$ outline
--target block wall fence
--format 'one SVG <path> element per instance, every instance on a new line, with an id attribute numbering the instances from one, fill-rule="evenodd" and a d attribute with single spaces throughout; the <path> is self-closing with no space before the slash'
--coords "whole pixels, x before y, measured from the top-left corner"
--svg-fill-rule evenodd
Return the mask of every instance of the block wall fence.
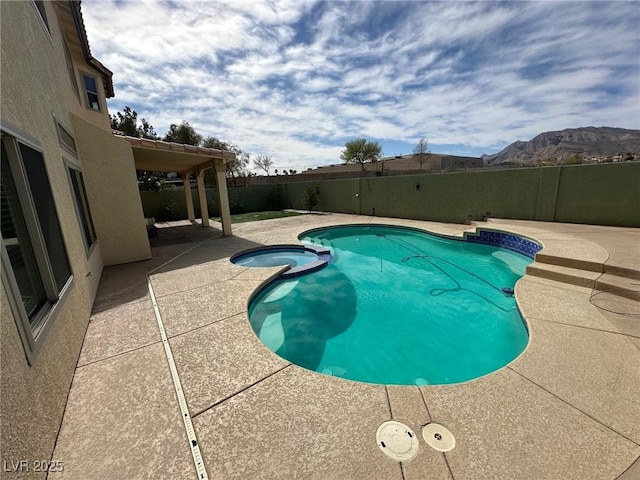
<path id="1" fill-rule="evenodd" d="M 494 217 L 516 219 L 633 227 L 640 227 L 640 161 L 608 164 L 521 168 L 517 169 L 461 172 L 442 174 L 357 178 L 278 184 L 275 176 L 272 184 L 230 188 L 229 195 L 233 213 L 234 205 L 246 212 L 274 209 L 269 193 L 278 187 L 282 193 L 283 208 L 303 209 L 304 190 L 309 186 L 317 186 L 320 190 L 320 203 L 316 209 L 322 211 L 460 223 L 468 219 L 479 220 L 488 212 Z M 141 192 L 145 216 L 166 219 L 168 204 L 172 219 L 186 219 L 185 192 L 180 191 Z M 211 217 L 218 214 L 217 191 L 212 188 L 206 190 Z M 199 208 L 196 189 L 192 192 L 197 216 Z"/>

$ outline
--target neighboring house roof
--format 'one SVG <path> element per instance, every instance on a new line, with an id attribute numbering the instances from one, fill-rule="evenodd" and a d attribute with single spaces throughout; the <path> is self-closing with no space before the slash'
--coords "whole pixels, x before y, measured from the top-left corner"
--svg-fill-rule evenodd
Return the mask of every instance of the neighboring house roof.
<path id="1" fill-rule="evenodd" d="M 228 151 L 183 144 L 126 136 L 114 131 L 114 134 L 128 141 L 132 147 L 136 169 L 149 171 L 176 172 L 186 172 L 214 166 L 217 162 L 224 164 L 236 159 L 235 153 Z"/>
<path id="2" fill-rule="evenodd" d="M 100 62 L 92 56 L 90 49 L 86 31 L 81 11 L 81 0 L 70 0 L 69 4 L 75 27 L 77 31 L 81 47 L 84 55 L 85 61 L 102 75 L 105 92 L 108 99 L 114 96 L 114 90 L 112 78 L 113 73 Z"/>

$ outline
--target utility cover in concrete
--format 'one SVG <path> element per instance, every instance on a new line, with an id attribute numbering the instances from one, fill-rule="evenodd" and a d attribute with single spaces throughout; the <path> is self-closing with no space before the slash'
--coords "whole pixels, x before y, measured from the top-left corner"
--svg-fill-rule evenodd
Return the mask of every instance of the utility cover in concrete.
<path id="1" fill-rule="evenodd" d="M 445 427 L 436 423 L 432 423 L 425 425 L 422 429 L 422 435 L 427 444 L 436 450 L 443 452 L 450 451 L 455 447 L 455 439 L 452 433 Z"/>
<path id="2" fill-rule="evenodd" d="M 383 453 L 392 459 L 399 462 L 412 460 L 417 455 L 419 444 L 416 434 L 407 426 L 401 423 L 394 421 L 387 421 L 379 426 L 377 430 L 376 437 L 378 445 Z"/>

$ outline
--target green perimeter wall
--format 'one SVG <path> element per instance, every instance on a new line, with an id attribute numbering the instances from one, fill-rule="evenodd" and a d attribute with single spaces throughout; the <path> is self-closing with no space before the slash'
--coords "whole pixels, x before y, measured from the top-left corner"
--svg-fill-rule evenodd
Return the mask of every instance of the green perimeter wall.
<path id="1" fill-rule="evenodd" d="M 479 220 L 488 212 L 494 217 L 516 219 L 640 227 L 640 161 L 609 164 L 527 168 L 452 173 L 446 174 L 345 179 L 279 184 L 284 197 L 283 208 L 304 209 L 303 200 L 305 188 L 318 185 L 321 195 L 317 210 L 323 211 L 462 223 L 468 218 Z M 268 195 L 278 184 L 256 185 L 228 189 L 231 206 L 241 205 L 244 212 L 275 209 Z M 161 192 L 141 192 L 145 216 L 163 220 L 161 208 L 163 204 L 174 200 L 176 207 L 173 219 L 186 218 L 184 191 L 165 191 Z M 217 189 L 207 189 L 210 216 L 218 215 Z M 192 192 L 197 217 L 199 213 L 197 192 L 194 188 Z"/>

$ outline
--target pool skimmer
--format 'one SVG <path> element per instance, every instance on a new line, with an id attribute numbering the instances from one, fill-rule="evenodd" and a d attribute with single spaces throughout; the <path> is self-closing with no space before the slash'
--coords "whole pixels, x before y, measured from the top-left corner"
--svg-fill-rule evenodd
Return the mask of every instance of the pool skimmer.
<path id="1" fill-rule="evenodd" d="M 436 423 L 430 423 L 422 426 L 422 435 L 426 443 L 437 451 L 444 452 L 451 451 L 455 446 L 455 438 L 451 432 L 448 429 L 441 425 Z"/>
<path id="2" fill-rule="evenodd" d="M 419 446 L 417 435 L 407 426 L 401 423 L 394 421 L 387 421 L 380 425 L 377 430 L 376 435 L 377 444 L 382 452 L 390 458 L 398 462 L 407 461 L 411 460 L 417 455 Z"/>

